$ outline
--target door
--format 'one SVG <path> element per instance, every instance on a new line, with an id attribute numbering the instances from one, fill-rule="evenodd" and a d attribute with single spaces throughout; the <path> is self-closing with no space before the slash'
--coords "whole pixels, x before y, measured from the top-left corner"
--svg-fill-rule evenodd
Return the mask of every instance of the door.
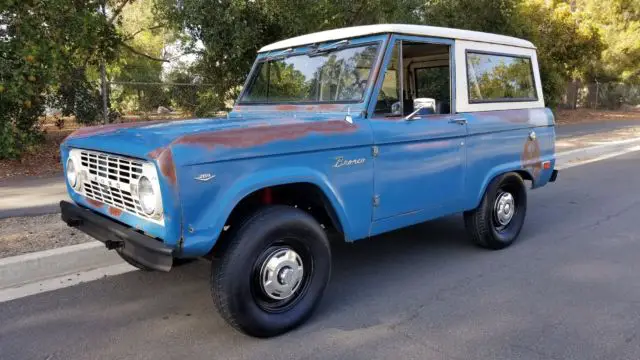
<path id="1" fill-rule="evenodd" d="M 457 210 L 461 205 L 465 176 L 465 156 L 466 120 L 460 115 L 456 115 L 452 106 L 454 94 L 450 86 L 455 83 L 452 68 L 452 41 L 439 39 L 427 40 L 414 37 L 392 36 L 394 46 L 388 50 L 377 83 L 370 121 L 373 131 L 376 156 L 374 160 L 374 222 L 401 216 L 409 221 L 400 222 L 402 226 L 440 216 Z"/>

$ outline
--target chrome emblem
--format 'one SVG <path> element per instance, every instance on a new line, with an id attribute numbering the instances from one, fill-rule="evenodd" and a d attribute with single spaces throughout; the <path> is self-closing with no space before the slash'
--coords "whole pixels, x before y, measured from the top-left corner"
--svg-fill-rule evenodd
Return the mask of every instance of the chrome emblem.
<path id="1" fill-rule="evenodd" d="M 346 166 L 360 165 L 364 163 L 365 163 L 366 159 L 364 158 L 355 159 L 349 160 L 345 160 L 344 157 L 340 156 L 335 158 L 336 162 L 333 166 L 334 168 L 338 168 Z"/>
<path id="2" fill-rule="evenodd" d="M 216 176 L 215 174 L 205 173 L 203 173 L 194 178 L 196 180 L 205 182 L 211 180 L 215 178 Z"/>

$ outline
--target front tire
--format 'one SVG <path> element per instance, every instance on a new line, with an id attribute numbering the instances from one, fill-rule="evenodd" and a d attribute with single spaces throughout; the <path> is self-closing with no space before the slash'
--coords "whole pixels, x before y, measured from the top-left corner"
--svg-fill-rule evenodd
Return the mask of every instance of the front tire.
<path id="1" fill-rule="evenodd" d="M 523 179 L 517 173 L 508 173 L 497 177 L 489 184 L 480 204 L 476 209 L 464 213 L 464 218 L 467 231 L 474 243 L 482 247 L 494 250 L 502 249 L 511 245 L 517 238 L 523 226 L 526 214 L 527 200 L 526 188 Z"/>
<path id="2" fill-rule="evenodd" d="M 211 283 L 213 300 L 221 315 L 232 327 L 251 336 L 260 337 L 269 337 L 278 335 L 297 327 L 308 319 L 320 301 L 330 277 L 331 265 L 331 253 L 326 234 L 316 220 L 308 214 L 300 210 L 285 206 L 269 206 L 258 211 L 243 223 L 231 238 L 228 247 L 220 260 L 212 263 Z"/>

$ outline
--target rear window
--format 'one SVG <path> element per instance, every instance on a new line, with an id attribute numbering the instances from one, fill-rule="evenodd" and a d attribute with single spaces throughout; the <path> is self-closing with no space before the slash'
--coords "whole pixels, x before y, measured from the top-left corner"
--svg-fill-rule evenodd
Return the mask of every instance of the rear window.
<path id="1" fill-rule="evenodd" d="M 492 54 L 476 52 L 467 52 L 466 56 L 469 98 L 470 103 L 508 102 L 527 101 L 537 101 L 531 58 L 513 55 Z"/>

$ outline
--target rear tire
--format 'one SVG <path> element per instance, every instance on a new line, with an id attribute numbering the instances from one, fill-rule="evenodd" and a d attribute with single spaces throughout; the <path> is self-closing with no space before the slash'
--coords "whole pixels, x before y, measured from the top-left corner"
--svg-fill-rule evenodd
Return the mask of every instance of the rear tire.
<path id="1" fill-rule="evenodd" d="M 492 180 L 485 193 L 479 206 L 475 209 L 464 213 L 465 226 L 473 242 L 482 247 L 494 250 L 498 250 L 508 247 L 517 239 L 525 220 L 527 201 L 526 187 L 522 178 L 517 173 L 506 173 Z"/>
<path id="2" fill-rule="evenodd" d="M 324 231 L 315 219 L 303 211 L 290 207 L 277 205 L 266 207 L 259 210 L 245 221 L 230 238 L 228 246 L 220 260 L 212 262 L 211 284 L 213 300 L 221 315 L 232 327 L 246 334 L 257 337 L 270 337 L 284 333 L 298 326 L 307 320 L 319 303 L 330 277 L 331 265 L 331 255 L 329 243 Z"/>

